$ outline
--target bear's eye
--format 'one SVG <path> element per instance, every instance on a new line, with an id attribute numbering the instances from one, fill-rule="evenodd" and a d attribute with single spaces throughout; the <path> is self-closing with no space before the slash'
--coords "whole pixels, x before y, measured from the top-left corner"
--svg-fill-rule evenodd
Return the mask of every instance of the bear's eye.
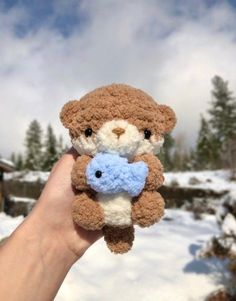
<path id="1" fill-rule="evenodd" d="M 95 173 L 95 175 L 98 179 L 99 178 L 102 176 L 102 172 L 99 170 L 98 169 Z"/>
<path id="2" fill-rule="evenodd" d="M 145 139 L 149 139 L 151 135 L 151 131 L 147 129 L 144 130 L 144 135 Z"/>
<path id="3" fill-rule="evenodd" d="M 92 136 L 93 130 L 91 128 L 87 128 L 84 132 L 86 137 Z"/>

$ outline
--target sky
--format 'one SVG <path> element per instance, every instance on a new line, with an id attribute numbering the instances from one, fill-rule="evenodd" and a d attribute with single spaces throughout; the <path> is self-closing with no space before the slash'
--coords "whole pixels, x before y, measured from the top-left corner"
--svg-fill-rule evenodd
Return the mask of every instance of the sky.
<path id="1" fill-rule="evenodd" d="M 94 88 L 111 83 L 125 83 L 144 90 L 152 96 L 157 102 L 169 105 L 175 110 L 178 122 L 173 134 L 177 137 L 185 137 L 186 146 L 193 147 L 196 140 L 201 114 L 207 111 L 211 98 L 211 80 L 214 75 L 219 75 L 229 82 L 230 89 L 236 94 L 236 0 L 229 1 L 211 0 L 155 0 L 118 0 L 98 0 L 94 1 L 64 0 L 41 1 L 29 0 L 0 0 L 0 140 L 0 154 L 7 157 L 13 152 L 24 152 L 24 141 L 26 129 L 33 119 L 37 119 L 45 130 L 48 124 L 52 125 L 57 135 L 62 134 L 68 144 L 68 133 L 60 123 L 58 116 L 64 103 L 72 99 L 77 99 Z"/>

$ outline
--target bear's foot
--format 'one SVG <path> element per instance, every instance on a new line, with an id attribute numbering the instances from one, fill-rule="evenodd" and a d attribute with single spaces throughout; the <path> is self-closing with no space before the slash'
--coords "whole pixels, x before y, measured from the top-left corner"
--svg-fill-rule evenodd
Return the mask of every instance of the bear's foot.
<path id="1" fill-rule="evenodd" d="M 135 227 L 131 226 L 124 228 L 113 227 L 107 225 L 103 227 L 104 239 L 106 241 L 107 245 L 111 252 L 113 252 L 117 254 L 120 254 L 128 252 L 131 248 L 133 244 L 134 236 L 134 228 Z"/>

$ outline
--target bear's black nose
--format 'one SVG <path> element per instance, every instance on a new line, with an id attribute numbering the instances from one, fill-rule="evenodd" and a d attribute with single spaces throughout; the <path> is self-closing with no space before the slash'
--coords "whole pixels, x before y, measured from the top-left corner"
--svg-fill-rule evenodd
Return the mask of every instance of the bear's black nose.
<path id="1" fill-rule="evenodd" d="M 95 175 L 98 179 L 99 178 L 102 176 L 102 172 L 99 170 L 98 169 L 95 173 Z"/>

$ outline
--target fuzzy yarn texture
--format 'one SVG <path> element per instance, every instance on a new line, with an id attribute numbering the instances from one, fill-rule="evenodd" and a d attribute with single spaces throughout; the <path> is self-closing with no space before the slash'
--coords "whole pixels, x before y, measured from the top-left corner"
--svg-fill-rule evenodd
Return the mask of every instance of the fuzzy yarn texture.
<path id="1" fill-rule="evenodd" d="M 120 228 L 108 226 L 103 227 L 104 239 L 105 240 L 111 252 L 122 254 L 128 252 L 132 247 L 134 239 L 134 227 L 132 226 L 125 228 Z"/>
<path id="2" fill-rule="evenodd" d="M 98 202 L 96 201 L 96 197 L 93 192 L 87 191 L 89 192 L 82 192 L 77 194 L 74 201 L 72 205 L 72 214 L 74 222 L 87 230 L 101 230 L 104 225 L 105 220 L 104 219 L 104 214 L 102 209 Z"/>
<path id="3" fill-rule="evenodd" d="M 90 186 L 88 185 L 86 177 L 85 178 L 86 169 L 88 165 L 91 160 L 91 157 L 84 155 L 83 155 L 79 157 L 79 160 L 76 160 L 73 167 L 71 175 L 72 183 L 72 184 L 76 189 L 80 191 L 89 190 L 90 188 Z"/>
<path id="4" fill-rule="evenodd" d="M 87 167 L 86 171 L 87 183 L 97 192 L 108 194 L 112 194 L 120 192 L 127 192 L 133 197 L 138 195 L 143 190 L 145 183 L 146 178 L 148 174 L 148 168 L 146 164 L 141 161 L 134 163 L 128 163 L 128 160 L 119 156 L 115 154 L 97 154 L 90 162 Z"/>
<path id="5" fill-rule="evenodd" d="M 153 98 L 141 90 L 122 84 L 114 84 L 99 88 L 85 95 L 79 100 L 72 100 L 63 106 L 60 117 L 62 122 L 66 128 L 70 129 L 70 133 L 72 137 L 80 135 L 89 127 L 91 127 L 95 133 L 107 120 L 123 119 L 136 126 L 140 130 L 150 129 L 153 133 L 161 135 L 169 132 L 174 126 L 176 122 L 176 118 L 172 109 L 165 105 L 161 105 L 156 103 Z"/>
<path id="6" fill-rule="evenodd" d="M 165 203 L 163 199 L 160 194 L 156 191 L 146 191 L 144 190 L 139 196 L 133 199 L 132 208 L 132 217 L 133 223 L 138 225 L 141 227 L 148 227 L 159 221 L 164 214 L 164 211 Z"/>
<path id="7" fill-rule="evenodd" d="M 146 163 L 149 168 L 149 171 L 148 176 L 146 179 L 146 183 L 144 189 L 150 191 L 155 190 L 163 185 L 164 179 L 163 173 L 164 171 L 163 167 L 159 159 L 155 156 L 148 154 L 142 154 L 144 155 L 137 156 L 134 158 L 134 162 L 137 162 L 142 161 Z"/>

